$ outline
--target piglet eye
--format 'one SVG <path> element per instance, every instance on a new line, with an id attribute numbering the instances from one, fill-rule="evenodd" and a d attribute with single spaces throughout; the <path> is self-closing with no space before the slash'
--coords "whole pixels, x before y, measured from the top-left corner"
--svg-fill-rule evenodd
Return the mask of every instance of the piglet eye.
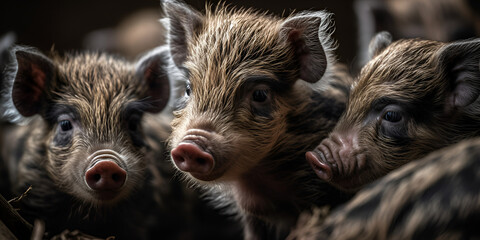
<path id="1" fill-rule="evenodd" d="M 61 120 L 59 124 L 60 126 L 62 131 L 68 131 L 72 129 L 73 128 L 72 123 L 68 120 L 62 120 L 62 122 Z"/>
<path id="2" fill-rule="evenodd" d="M 189 83 L 188 85 L 187 83 L 185 92 L 187 96 L 190 96 L 191 92 L 191 87 Z"/>
<path id="3" fill-rule="evenodd" d="M 383 117 L 384 120 L 391 122 L 398 122 L 403 119 L 402 118 L 402 117 L 400 113 L 395 111 L 389 111 L 385 112 L 385 113 Z"/>
<path id="4" fill-rule="evenodd" d="M 268 91 L 266 90 L 255 90 L 253 93 L 253 101 L 258 102 L 265 102 L 267 99 L 268 95 Z"/>

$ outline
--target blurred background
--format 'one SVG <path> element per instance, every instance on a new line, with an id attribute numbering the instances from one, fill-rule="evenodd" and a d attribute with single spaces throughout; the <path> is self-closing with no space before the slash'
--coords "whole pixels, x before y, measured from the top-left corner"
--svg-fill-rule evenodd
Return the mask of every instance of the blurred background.
<path id="1" fill-rule="evenodd" d="M 161 25 L 156 20 L 161 17 L 160 0 L 88 0 L 76 1 L 54 0 L 28 1 L 22 0 L 2 0 L 0 4 L 2 13 L 0 17 L 0 36 L 12 30 L 16 35 L 16 43 L 26 45 L 34 46 L 45 52 L 53 48 L 60 52 L 84 49 L 99 49 L 118 53 L 131 58 L 164 42 Z M 391 31 L 395 39 L 406 37 L 420 37 L 444 41 L 475 37 L 480 35 L 480 0 L 299 0 L 295 1 L 267 0 L 228 0 L 224 2 L 234 6 L 250 7 L 271 12 L 277 15 L 287 15 L 293 11 L 310 10 L 326 10 L 335 14 L 336 30 L 334 36 L 340 44 L 337 53 L 341 61 L 353 68 L 364 63 L 367 58 L 366 50 L 369 42 L 374 33 L 383 30 Z M 189 4 L 199 10 L 204 9 L 206 0 L 185 0 Z M 211 0 L 210 3 L 215 4 L 219 0 Z"/>
<path id="2" fill-rule="evenodd" d="M 161 25 L 156 21 L 161 15 L 160 0 L 88 0 L 76 1 L 54 0 L 28 1 L 22 0 L 2 0 L 0 4 L 2 11 L 0 23 L 0 36 L 9 31 L 15 32 L 17 36 L 17 43 L 36 47 L 47 53 L 52 47 L 61 52 L 89 48 L 101 48 L 131 56 L 160 44 L 162 40 L 160 36 L 153 38 L 148 34 L 154 31 L 161 35 Z M 353 11 L 353 0 L 310 0 L 306 1 L 248 0 L 225 1 L 233 6 L 252 7 L 262 10 L 267 10 L 278 15 L 286 15 L 295 10 L 319 10 L 324 9 L 335 13 L 337 28 L 335 35 L 341 45 L 339 52 L 343 60 L 349 62 L 354 58 L 356 49 L 355 36 L 356 32 L 355 19 Z M 186 0 L 188 4 L 200 10 L 204 9 L 205 0 Z M 208 1 L 215 4 L 218 0 Z"/>

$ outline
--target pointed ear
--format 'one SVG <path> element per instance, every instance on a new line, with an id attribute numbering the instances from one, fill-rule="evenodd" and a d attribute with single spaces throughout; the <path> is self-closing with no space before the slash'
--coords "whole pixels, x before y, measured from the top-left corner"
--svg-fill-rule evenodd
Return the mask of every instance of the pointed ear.
<path id="1" fill-rule="evenodd" d="M 146 111 L 154 113 L 158 113 L 164 109 L 168 102 L 170 94 L 170 86 L 168 73 L 169 63 L 171 59 L 168 52 L 168 48 L 164 47 L 160 47 L 152 51 L 139 61 L 137 68 L 137 75 L 140 79 L 142 84 L 146 86 L 145 97 L 148 101 L 149 105 Z"/>
<path id="2" fill-rule="evenodd" d="M 329 29 L 330 19 L 330 14 L 323 12 L 314 12 L 310 13 L 303 13 L 289 18 L 284 21 L 280 30 L 280 39 L 283 39 L 293 46 L 297 58 L 298 58 L 300 65 L 300 79 L 310 82 L 316 82 L 321 79 L 326 71 L 329 60 L 325 49 L 332 50 L 333 48 L 330 38 L 331 33 L 325 32 Z"/>
<path id="3" fill-rule="evenodd" d="M 20 114 L 26 117 L 32 116 L 40 112 L 44 105 L 46 96 L 45 91 L 47 87 L 51 82 L 55 76 L 55 66 L 51 60 L 36 50 L 31 48 L 18 47 L 12 51 L 14 51 L 17 62 L 17 71 L 14 80 L 11 95 L 14 106 Z"/>
<path id="4" fill-rule="evenodd" d="M 390 33 L 385 31 L 384 31 L 375 35 L 370 42 L 369 47 L 369 59 L 373 58 L 379 54 L 386 48 L 390 45 L 392 41 L 392 37 Z"/>
<path id="5" fill-rule="evenodd" d="M 480 39 L 475 39 L 473 40 L 461 41 L 448 44 L 441 48 L 438 52 L 438 57 L 440 68 L 444 71 L 448 86 L 451 86 L 447 96 L 447 109 L 451 109 L 461 107 L 465 107 L 474 102 L 479 97 L 480 93 Z"/>
<path id="6" fill-rule="evenodd" d="M 163 0 L 163 9 L 166 15 L 168 30 L 168 38 L 171 54 L 175 64 L 180 67 L 186 59 L 188 43 L 193 37 L 196 31 L 200 29 L 203 24 L 203 16 L 198 12 L 184 4 L 173 0 Z"/>

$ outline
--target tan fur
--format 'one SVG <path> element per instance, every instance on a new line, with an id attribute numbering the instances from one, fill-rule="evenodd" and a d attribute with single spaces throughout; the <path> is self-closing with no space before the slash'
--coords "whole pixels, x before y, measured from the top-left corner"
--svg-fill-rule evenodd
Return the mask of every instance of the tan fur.
<path id="1" fill-rule="evenodd" d="M 133 189 L 139 182 L 146 163 L 139 161 L 142 156 L 138 156 L 135 149 L 130 148 L 131 143 L 122 126 L 118 124 L 123 117 L 121 113 L 126 104 L 135 100 L 141 100 L 134 97 L 141 96 L 140 89 L 135 85 L 139 84 L 134 76 L 134 66 L 105 55 L 97 54 L 82 54 L 77 56 L 68 56 L 63 60 L 56 59 L 59 69 L 59 78 L 58 85 L 55 91 L 57 96 L 51 96 L 56 98 L 55 104 L 67 103 L 76 109 L 81 120 L 81 129 L 70 148 L 62 149 L 53 146 L 49 147 L 51 156 L 49 158 L 51 162 L 47 166 L 52 177 L 61 185 L 68 183 L 64 190 L 71 191 L 76 194 L 83 195 L 81 189 L 77 189 L 77 182 L 83 183 L 83 179 L 71 179 L 83 171 L 84 165 L 78 165 L 92 153 L 100 148 L 112 148 L 125 157 L 125 162 L 132 164 L 128 168 L 135 167 L 139 169 L 133 169 L 129 184 L 126 188 Z M 72 160 L 59 160 L 64 153 Z M 45 142 L 53 142 L 53 135 L 50 135 Z M 46 125 L 41 129 L 47 129 Z M 73 93 L 72 95 L 63 93 Z M 64 162 L 65 164 L 57 165 Z"/>
<path id="2" fill-rule="evenodd" d="M 373 101 L 385 96 L 400 99 L 407 99 L 412 102 L 420 102 L 425 101 L 435 104 L 444 104 L 447 91 L 446 81 L 443 81 L 443 71 L 437 67 L 435 56 L 437 52 L 444 44 L 438 42 L 428 41 L 405 40 L 394 43 L 365 66 L 362 70 L 357 84 L 352 90 L 345 116 L 340 120 L 336 129 L 341 131 L 353 122 L 359 127 L 361 119 L 365 119 Z M 410 121 L 408 134 L 413 142 L 397 150 L 393 149 L 387 152 L 379 149 L 389 148 L 388 140 L 382 139 L 375 139 L 376 137 L 369 134 L 373 126 L 366 126 L 364 130 L 360 130 L 361 143 L 372 158 L 368 160 L 380 169 L 386 171 L 391 170 L 405 162 L 422 157 L 431 150 L 444 146 L 449 142 L 455 140 L 444 136 L 455 135 L 453 131 L 460 126 L 448 126 L 444 119 L 436 119 L 439 127 L 423 126 Z M 376 147 L 376 143 L 381 145 Z"/>
<path id="3" fill-rule="evenodd" d="M 178 132 L 185 132 L 187 128 L 193 128 L 205 124 L 203 119 L 213 122 L 218 126 L 223 126 L 217 132 L 222 134 L 223 130 L 250 131 L 259 128 L 260 139 L 267 139 L 271 143 L 275 143 L 280 136 L 285 134 L 284 123 L 270 122 L 266 125 L 229 127 L 232 125 L 250 121 L 248 115 L 238 115 L 235 120 L 228 112 L 234 110 L 236 106 L 230 105 L 236 102 L 237 93 L 241 85 L 251 76 L 263 76 L 276 79 L 274 73 L 281 72 L 288 79 L 297 80 L 298 71 L 293 64 L 293 49 L 280 40 L 278 34 L 281 23 L 280 19 L 273 16 L 242 9 L 234 11 L 221 6 L 213 10 L 207 9 L 204 21 L 204 26 L 209 26 L 202 29 L 201 34 L 195 36 L 189 46 L 190 55 L 184 65 L 189 71 L 189 77 L 192 88 L 192 97 L 191 101 L 197 103 L 190 105 L 176 113 L 177 118 L 173 121 L 172 126 Z M 254 139 L 237 138 L 246 134 L 228 134 L 233 139 L 223 139 L 225 145 L 233 145 L 237 149 L 251 149 L 255 151 L 247 152 L 230 153 L 240 158 L 231 169 L 239 173 L 245 172 L 249 167 L 256 164 L 255 159 L 260 160 L 272 146 L 260 146 L 257 142 L 247 142 Z M 177 145 L 181 136 L 173 134 L 169 142 L 173 146 Z M 345 77 L 341 77 L 342 85 L 349 81 L 350 77 L 345 73 Z M 197 112 L 208 110 L 203 117 L 194 116 Z M 335 96 L 341 97 L 345 100 L 345 93 L 330 93 Z M 279 122 L 285 116 L 279 115 L 272 118 Z M 279 113 L 292 111 L 292 109 L 278 109 Z M 212 89 L 208 92 L 199 91 L 203 89 Z M 185 119 L 192 119 L 189 124 Z M 217 111 L 225 111 L 225 115 Z M 218 149 L 222 151 L 228 151 L 228 149 Z M 218 115 L 223 117 L 218 119 Z"/>
<path id="4" fill-rule="evenodd" d="M 170 131 L 168 118 L 152 115 L 158 109 L 150 110 L 152 105 L 157 103 L 148 90 L 153 88 L 149 83 L 151 74 L 161 73 L 162 62 L 165 58 L 154 58 L 160 55 L 138 62 L 144 65 L 159 67 L 155 69 L 138 67 L 132 63 L 110 55 L 98 53 L 80 53 L 61 56 L 55 54 L 51 60 L 40 53 L 29 48 L 18 47 L 16 54 L 18 66 L 13 79 L 9 79 L 14 93 L 9 94 L 19 112 L 23 112 L 28 107 L 22 103 L 31 99 L 12 99 L 23 94 L 26 85 L 45 88 L 31 94 L 31 98 L 43 94 L 36 100 L 42 101 L 39 108 L 24 126 L 8 125 L 1 142 L 9 142 L 2 145 L 0 160 L 7 162 L 13 193 L 18 195 L 31 185 L 33 190 L 19 203 L 23 215 L 27 220 L 44 219 L 48 233 L 54 234 L 67 229 L 78 229 L 97 236 L 112 236 L 146 239 L 151 232 L 161 228 L 161 218 L 166 217 L 173 223 L 175 218 L 170 215 L 171 201 L 164 196 L 172 196 L 172 202 L 178 203 L 178 196 L 171 195 L 174 184 L 164 179 L 170 177 L 173 169 L 160 159 L 165 159 L 165 140 Z M 90 157 L 98 150 L 107 150 L 115 153 L 116 159 L 109 156 L 107 160 L 115 163 L 126 172 L 126 179 L 111 198 L 104 199 L 87 181 L 86 171 L 94 164 Z M 68 120 L 72 127 L 64 131 L 61 126 L 62 119 Z M 36 83 L 29 82 L 32 78 L 28 74 L 35 76 Z M 168 87 L 156 82 L 155 87 Z M 172 227 L 167 234 L 176 234 Z M 181 210 L 177 208 L 176 214 L 182 215 Z M 168 99 L 167 96 L 157 101 Z M 45 83 L 41 82 L 46 75 Z M 157 75 L 163 79 L 165 75 Z M 148 205 L 148 210 L 142 208 Z M 168 83 L 167 79 L 162 84 Z"/>
<path id="5" fill-rule="evenodd" d="M 343 201 L 343 193 L 334 192 L 330 193 L 331 187 L 315 178 L 304 158 L 304 153 L 321 140 L 334 125 L 342 110 L 348 95 L 351 78 L 343 67 L 335 65 L 331 32 L 330 14 L 323 12 L 293 14 L 285 18 L 281 18 L 251 10 L 231 9 L 221 5 L 215 9 L 207 8 L 205 15 L 195 13 L 191 20 L 169 16 L 171 25 L 181 20 L 200 22 L 183 29 L 195 28 L 187 37 L 185 62 L 179 61 L 185 71 L 191 86 L 190 96 L 186 96 L 184 108 L 174 112 L 173 129 L 169 142 L 172 152 L 184 144 L 194 144 L 215 159 L 215 167 L 208 174 L 208 179 L 200 179 L 190 172 L 181 172 L 186 180 L 211 192 L 211 197 L 219 207 L 229 206 L 229 210 L 239 213 L 245 224 L 245 239 L 269 236 L 281 238 L 295 221 L 301 209 L 309 209 L 312 204 L 335 205 Z M 302 62 L 298 58 L 298 51 L 288 38 L 296 38 L 295 34 L 289 35 L 289 31 L 301 23 L 310 25 L 299 45 L 308 38 L 315 38 L 316 48 L 311 51 L 326 52 L 315 60 L 326 72 L 321 79 L 300 80 Z M 269 98 L 265 115 L 257 113 L 252 96 L 254 89 L 263 87 L 269 90 Z M 174 14 L 183 11 L 190 12 L 194 10 L 180 9 L 183 4 L 176 4 L 176 8 L 166 5 Z M 178 51 L 176 42 L 170 43 L 173 55 Z M 169 39 L 174 41 L 174 36 Z"/>
<path id="6" fill-rule="evenodd" d="M 323 140 L 316 150 L 323 153 L 326 157 L 328 164 L 334 164 L 331 182 L 344 189 L 353 190 L 360 188 L 364 184 L 370 182 L 401 166 L 406 163 L 422 157 L 432 151 L 452 144 L 466 138 L 476 137 L 479 133 L 475 126 L 478 122 L 478 101 L 464 107 L 453 107 L 450 96 L 453 90 L 454 80 L 449 80 L 452 75 L 441 61 L 441 54 L 448 44 L 434 41 L 414 39 L 416 40 L 401 40 L 393 43 L 371 60 L 362 70 L 352 90 L 345 112 L 328 139 Z M 385 112 L 383 105 L 379 104 L 379 100 L 389 101 L 385 105 L 402 105 L 401 113 L 405 122 L 405 127 L 398 130 L 402 137 L 392 137 L 382 133 L 382 123 Z M 473 64 L 472 69 L 478 72 L 478 67 Z M 475 63 L 475 53 L 471 57 Z M 457 53 L 448 53 L 452 55 Z"/>

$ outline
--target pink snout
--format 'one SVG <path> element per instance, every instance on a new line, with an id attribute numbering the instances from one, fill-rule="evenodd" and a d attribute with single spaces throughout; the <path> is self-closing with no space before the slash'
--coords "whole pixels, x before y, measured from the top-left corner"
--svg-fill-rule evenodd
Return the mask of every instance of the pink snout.
<path id="1" fill-rule="evenodd" d="M 367 159 L 365 149 L 358 144 L 358 138 L 356 132 L 354 132 L 349 134 L 341 135 L 337 133 L 332 133 L 329 138 L 324 139 L 313 151 L 310 151 L 305 154 L 306 159 L 310 164 L 317 176 L 321 179 L 340 188 L 348 191 L 357 189 L 368 180 L 368 170 Z"/>
<path id="2" fill-rule="evenodd" d="M 116 163 L 112 161 L 107 160 L 103 160 L 94 164 L 91 168 L 86 171 L 85 175 L 85 179 L 88 186 L 92 189 L 96 191 L 112 191 L 119 190 L 124 184 L 126 180 L 127 176 L 127 172 L 123 169 Z"/>
<path id="3" fill-rule="evenodd" d="M 333 176 L 331 165 L 326 161 L 325 157 L 322 152 L 321 152 L 310 151 L 305 154 L 305 156 L 307 160 L 310 164 L 312 168 L 319 178 L 323 180 L 328 181 L 332 180 Z"/>
<path id="4" fill-rule="evenodd" d="M 191 143 L 181 143 L 175 148 L 171 151 L 171 155 L 174 162 L 177 167 L 182 171 L 190 173 L 195 177 L 201 180 L 207 180 L 206 178 L 212 171 L 214 167 L 215 163 L 213 156 L 209 153 L 204 151 L 200 147 L 195 144 Z"/>

